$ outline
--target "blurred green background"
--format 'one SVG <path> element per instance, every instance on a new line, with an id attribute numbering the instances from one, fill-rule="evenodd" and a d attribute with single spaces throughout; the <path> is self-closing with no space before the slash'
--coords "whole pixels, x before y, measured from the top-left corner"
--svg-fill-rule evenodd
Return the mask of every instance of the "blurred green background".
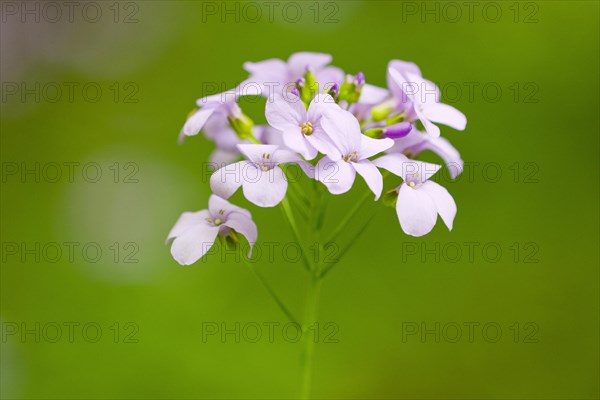
<path id="1" fill-rule="evenodd" d="M 203 165 L 214 146 L 200 135 L 177 146 L 177 135 L 196 98 L 204 95 L 203 82 L 223 82 L 229 87 L 245 78 L 242 62 L 285 57 L 296 51 L 331 52 L 335 64 L 349 73 L 364 72 L 368 82 L 384 87 L 387 62 L 392 59 L 412 60 L 469 119 L 465 133 L 443 127 L 442 132 L 459 149 L 471 172 L 455 182 L 440 180 L 457 201 L 458 212 L 452 233 L 439 222 L 432 233 L 418 240 L 402 233 L 393 209 L 369 202 L 355 224 L 356 229 L 375 211 L 374 221 L 324 283 L 319 315 L 320 334 L 332 333 L 337 343 L 316 343 L 314 398 L 488 398 L 589 399 L 599 397 L 599 286 L 598 261 L 599 3 L 595 1 L 477 2 L 472 11 L 466 3 L 381 1 L 277 2 L 270 20 L 268 4 L 260 3 L 171 1 L 95 2 L 103 16 L 94 23 L 94 10 L 79 2 L 70 23 L 65 6 L 57 23 L 53 10 L 40 8 L 41 20 L 22 14 L 22 2 L 2 2 L 1 237 L 1 398 L 294 398 L 299 392 L 301 344 L 285 338 L 281 328 L 288 322 L 244 264 L 215 255 L 188 268 L 174 263 L 163 240 L 182 211 L 205 209 L 210 190 Z M 232 201 L 251 210 L 259 228 L 259 241 L 280 243 L 273 260 L 264 259 L 255 265 L 300 315 L 307 277 L 300 263 L 287 262 L 280 248 L 294 239 L 279 210 L 254 208 L 238 192 Z M 331 199 L 327 226 L 332 227 L 367 188 L 361 179 L 350 193 Z M 233 329 L 240 323 L 240 343 L 233 334 L 202 337 L 209 325 Z M 259 122 L 264 104 L 248 102 L 247 112 Z M 263 338 L 251 344 L 254 324 L 263 326 Z M 40 183 L 33 172 L 21 177 L 22 168 L 35 169 L 38 164 Z M 272 344 L 265 323 L 277 323 Z M 60 179 L 53 181 L 55 162 L 63 167 Z M 78 243 L 71 261 L 67 252 L 70 241 Z M 76 163 L 72 183 L 65 163 Z M 56 263 L 54 242 L 64 253 Z M 63 329 L 55 344 L 56 324 Z M 72 339 L 66 324 L 75 323 Z M 92 263 L 98 246 L 103 254 Z M 56 84 L 64 90 L 57 100 Z"/>

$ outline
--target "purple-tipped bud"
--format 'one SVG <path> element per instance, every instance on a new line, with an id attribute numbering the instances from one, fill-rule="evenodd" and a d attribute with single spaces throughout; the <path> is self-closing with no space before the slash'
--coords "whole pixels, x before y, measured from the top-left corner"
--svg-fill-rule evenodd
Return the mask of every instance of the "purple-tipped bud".
<path id="1" fill-rule="evenodd" d="M 296 82 L 296 87 L 303 87 L 305 85 L 305 81 L 304 78 L 299 78 Z"/>
<path id="2" fill-rule="evenodd" d="M 339 86 L 337 83 L 333 83 L 329 89 L 328 89 L 327 93 L 331 95 L 331 96 L 335 98 L 339 93 Z"/>
<path id="3" fill-rule="evenodd" d="M 358 72 L 360 73 L 357 73 L 355 79 L 357 86 L 362 86 L 365 82 L 365 77 L 363 73 L 362 72 Z"/>
<path id="4" fill-rule="evenodd" d="M 298 97 L 300 97 L 300 94 L 297 87 L 293 87 L 293 89 L 291 91 L 292 94 Z"/>
<path id="5" fill-rule="evenodd" d="M 400 122 L 385 128 L 382 136 L 394 139 L 401 138 L 407 136 L 411 132 L 412 128 L 412 124 L 408 122 Z"/>

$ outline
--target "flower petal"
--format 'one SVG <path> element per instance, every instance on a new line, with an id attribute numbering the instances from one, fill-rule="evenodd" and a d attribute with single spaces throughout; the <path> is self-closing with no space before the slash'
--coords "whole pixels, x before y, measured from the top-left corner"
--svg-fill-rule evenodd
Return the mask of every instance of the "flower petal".
<path id="1" fill-rule="evenodd" d="M 383 179 L 381 174 L 375 165 L 371 161 L 367 160 L 363 160 L 355 163 L 350 163 L 357 173 L 362 176 L 368 186 L 375 195 L 375 201 L 379 200 L 383 187 Z"/>
<path id="2" fill-rule="evenodd" d="M 172 239 L 180 235 L 188 229 L 198 225 L 206 224 L 206 219 L 210 218 L 210 214 L 209 210 L 202 210 L 195 212 L 184 212 L 179 218 L 169 233 L 166 241 L 167 243 Z"/>
<path id="3" fill-rule="evenodd" d="M 217 215 L 219 215 L 221 210 L 224 210 L 223 217 L 220 219 L 226 218 L 232 213 L 238 213 L 246 216 L 251 219 L 251 213 L 247 210 L 237 206 L 214 194 L 209 197 L 209 210 L 212 216 L 216 218 Z"/>
<path id="4" fill-rule="evenodd" d="M 275 167 L 267 171 L 257 169 L 258 175 L 253 179 L 245 179 L 242 185 L 244 196 L 251 202 L 261 207 L 274 207 L 282 201 L 286 193 L 288 185 L 287 179 L 283 171 L 280 167 Z"/>
<path id="5" fill-rule="evenodd" d="M 186 136 L 190 136 L 197 135 L 202 129 L 206 123 L 209 117 L 216 111 L 213 107 L 208 109 L 201 109 L 197 111 L 188 118 L 184 125 L 182 129 L 182 134 Z"/>
<path id="6" fill-rule="evenodd" d="M 432 200 L 436 207 L 437 211 L 448 228 L 451 231 L 453 226 L 453 221 L 457 213 L 457 209 L 455 201 L 446 189 L 437 183 L 430 181 L 426 181 L 422 186 L 417 189 L 426 193 Z"/>
<path id="7" fill-rule="evenodd" d="M 342 157 L 360 149 L 361 135 L 360 126 L 357 120 L 352 113 L 341 109 L 330 109 L 325 113 L 321 119 L 321 125 L 331 140 L 340 152 Z"/>
<path id="8" fill-rule="evenodd" d="M 343 71 L 339 68 L 332 66 L 328 66 L 316 71 L 315 76 L 317 81 L 319 85 L 319 90 L 322 91 L 329 85 L 336 83 L 339 85 L 343 82 L 345 75 Z"/>
<path id="9" fill-rule="evenodd" d="M 382 88 L 366 83 L 362 88 L 361 94 L 359 99 L 359 103 L 364 104 L 370 104 L 374 105 L 383 102 L 390 94 L 387 89 Z"/>
<path id="10" fill-rule="evenodd" d="M 424 143 L 423 149 L 428 149 L 434 152 L 443 159 L 450 173 L 451 178 L 454 179 L 461 174 L 464 168 L 464 163 L 457 149 L 446 139 L 442 137 L 431 138 Z"/>
<path id="11" fill-rule="evenodd" d="M 241 153 L 248 159 L 254 163 L 259 163 L 264 162 L 263 155 L 268 155 L 272 156 L 279 147 L 276 145 L 250 144 L 238 144 L 237 146 Z"/>
<path id="12" fill-rule="evenodd" d="M 327 157 L 323 157 L 316 165 L 316 178 L 325 185 L 332 194 L 341 194 L 350 190 L 355 179 L 356 171 L 349 163 L 342 160 L 334 161 Z"/>
<path id="13" fill-rule="evenodd" d="M 446 104 L 435 102 L 427 105 L 424 111 L 425 116 L 431 121 L 446 125 L 458 130 L 464 130 L 467 122 L 466 117 L 462 112 L 451 106 Z"/>
<path id="14" fill-rule="evenodd" d="M 332 57 L 330 54 L 311 52 L 298 52 L 291 55 L 288 59 L 288 66 L 296 79 L 303 76 L 307 68 L 311 68 L 314 72 L 323 67 L 324 67 L 332 61 Z"/>
<path id="15" fill-rule="evenodd" d="M 303 122 L 308 122 L 307 112 L 301 100 L 296 97 L 297 101 L 288 101 L 283 96 L 277 95 L 266 102 L 265 115 L 268 122 L 272 127 L 284 132 L 293 127 L 299 128 Z"/>
<path id="16" fill-rule="evenodd" d="M 402 178 L 406 183 L 411 182 L 420 183 L 424 182 L 436 173 L 441 167 L 440 165 L 428 163 L 416 160 L 412 160 L 400 153 L 394 153 L 390 154 L 387 154 L 372 161 L 378 168 L 383 168 Z"/>
<path id="17" fill-rule="evenodd" d="M 219 231 L 219 227 L 204 225 L 197 225 L 186 230 L 181 235 L 177 236 L 173 242 L 171 249 L 171 253 L 174 259 L 181 265 L 188 265 L 192 264 L 202 257 L 213 245 Z"/>
<path id="18" fill-rule="evenodd" d="M 394 145 L 394 141 L 391 138 L 375 139 L 367 136 L 361 133 L 361 144 L 359 154 L 360 159 L 366 159 L 384 151 L 388 149 Z"/>
<path id="19" fill-rule="evenodd" d="M 250 217 L 232 212 L 223 225 L 233 229 L 237 232 L 243 235 L 247 240 L 249 244 L 250 248 L 248 255 L 250 258 L 252 253 L 252 248 L 256 242 L 258 234 L 256 225 Z"/>
<path id="20" fill-rule="evenodd" d="M 253 163 L 246 160 L 224 166 L 212 174 L 210 180 L 210 185 L 212 192 L 225 199 L 231 197 L 239 188 L 242 184 L 243 180 L 243 176 L 247 171 L 249 169 L 256 168 Z"/>
<path id="21" fill-rule="evenodd" d="M 437 218 L 436 206 L 430 197 L 424 192 L 418 189 L 414 189 L 403 183 L 400 187 L 396 207 L 397 214 L 401 226 L 404 232 L 410 235 L 418 237 L 429 233 L 435 225 Z"/>
<path id="22" fill-rule="evenodd" d="M 314 159 L 317 155 L 318 151 L 307 139 L 302 133 L 300 127 L 295 127 L 295 129 L 282 132 L 283 141 L 285 146 L 293 150 L 302 155 L 305 159 L 310 160 Z"/>

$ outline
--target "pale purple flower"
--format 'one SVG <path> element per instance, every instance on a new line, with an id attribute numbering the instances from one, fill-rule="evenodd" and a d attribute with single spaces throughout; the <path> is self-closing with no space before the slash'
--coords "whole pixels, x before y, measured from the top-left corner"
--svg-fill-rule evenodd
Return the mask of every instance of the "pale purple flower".
<path id="1" fill-rule="evenodd" d="M 396 209 L 401 227 L 405 233 L 418 237 L 429 233 L 435 225 L 438 213 L 448 228 L 452 230 L 453 223 L 457 210 L 454 200 L 447 190 L 438 184 L 428 179 L 439 170 L 442 166 L 409 159 L 401 153 L 387 154 L 373 161 L 374 164 L 389 171 L 403 179 L 403 183 L 397 188 L 398 194 Z"/>
<path id="2" fill-rule="evenodd" d="M 293 84 L 303 77 L 308 70 L 312 71 L 315 75 L 320 89 L 323 89 L 327 83 L 339 83 L 344 79 L 344 74 L 339 68 L 327 65 L 332 61 L 332 56 L 328 54 L 309 52 L 299 52 L 293 54 L 288 58 L 287 62 L 279 59 L 270 59 L 258 62 L 248 62 L 244 63 L 244 69 L 250 73 L 250 77 L 241 85 L 246 86 L 257 85 L 261 88 L 263 96 L 270 97 L 274 91 L 279 94 L 283 94 L 285 90 L 292 90 Z"/>
<path id="3" fill-rule="evenodd" d="M 386 152 L 391 153 L 402 153 L 406 155 L 415 156 L 419 155 L 422 151 L 429 150 L 437 154 L 445 163 L 450 173 L 451 178 L 454 179 L 462 173 L 464 164 L 458 151 L 448 140 L 442 137 L 434 137 L 421 132 L 416 129 L 412 129 L 410 133 L 406 136 L 395 140 L 395 144 Z"/>
<path id="4" fill-rule="evenodd" d="M 216 149 L 210 154 L 209 162 L 220 166 L 229 164 L 236 161 L 240 158 L 241 154 L 237 146 L 239 144 L 251 144 L 251 140 L 241 140 L 234 130 L 231 127 L 227 119 L 217 115 L 210 117 L 204 126 L 203 131 L 206 138 L 212 141 L 216 144 Z M 252 127 L 253 135 L 259 140 L 264 140 L 264 136 L 267 132 L 268 126 L 256 125 Z M 268 130 L 272 131 L 272 128 Z"/>
<path id="5" fill-rule="evenodd" d="M 280 166 L 281 164 L 294 163 L 298 164 L 311 179 L 314 175 L 311 166 L 291 151 L 280 148 L 276 145 L 248 144 L 241 144 L 237 147 L 247 159 L 224 167 L 214 172 L 210 179 L 210 185 L 213 192 L 226 199 L 235 193 L 241 185 L 245 197 L 251 202 L 261 207 L 274 207 L 282 201 L 287 191 L 288 183 L 284 172 Z"/>
<path id="6" fill-rule="evenodd" d="M 440 123 L 451 127 L 458 130 L 464 130 L 466 126 L 466 119 L 465 115 L 453 107 L 440 102 L 440 92 L 436 85 L 416 74 L 411 72 L 400 73 L 396 68 L 389 68 L 388 72 L 392 80 L 396 86 L 401 88 L 401 97 L 407 96 L 413 107 L 408 110 L 414 112 L 414 118 L 420 120 L 428 134 L 434 137 L 439 137 L 441 131 L 434 123 Z M 408 120 L 412 120 L 411 115 L 407 115 Z"/>
<path id="7" fill-rule="evenodd" d="M 267 120 L 272 127 L 282 132 L 283 140 L 287 147 L 302 155 L 306 160 L 313 160 L 319 152 L 329 155 L 334 159 L 337 151 L 334 145 L 322 128 L 321 121 L 324 112 L 330 109 L 340 109 L 332 97 L 326 94 L 319 94 L 312 100 L 307 111 L 302 101 L 298 97 L 290 95 L 289 98 L 282 96 L 275 96 L 273 100 L 267 101 L 265 114 Z"/>
<path id="8" fill-rule="evenodd" d="M 232 90 L 198 99 L 196 103 L 199 109 L 189 116 L 182 129 L 179 136 L 179 141 L 182 142 L 185 136 L 193 136 L 198 134 L 203 128 L 207 122 L 213 115 L 225 121 L 229 118 L 239 118 L 243 115 L 236 101 L 238 97 L 236 88 Z"/>
<path id="9" fill-rule="evenodd" d="M 390 71 L 394 70 L 398 73 L 403 74 L 410 73 L 417 76 L 422 76 L 420 69 L 415 63 L 398 60 L 391 60 L 388 64 L 386 77 L 387 81 L 387 85 L 396 103 L 396 109 L 399 111 L 409 111 L 412 107 L 412 103 L 405 93 L 406 88 L 404 88 L 392 78 Z"/>
<path id="10" fill-rule="evenodd" d="M 180 265 L 191 265 L 203 256 L 212 246 L 218 235 L 228 236 L 232 230 L 246 237 L 250 247 L 249 257 L 257 238 L 257 228 L 252 219 L 250 212 L 234 205 L 215 195 L 210 196 L 208 209 L 195 212 L 184 212 L 177 221 L 168 236 L 167 243 L 172 240 L 171 254 Z"/>
<path id="11" fill-rule="evenodd" d="M 340 109 L 328 111 L 323 117 L 322 126 L 336 146 L 337 154 L 325 156 L 319 161 L 316 167 L 317 179 L 327 186 L 330 192 L 334 194 L 346 193 L 352 187 L 357 173 L 362 176 L 368 186 L 375 195 L 375 201 L 380 197 L 383 186 L 382 176 L 377 168 L 368 158 L 386 150 L 393 145 L 393 139 L 374 139 L 362 134 L 357 120 L 350 112 Z"/>

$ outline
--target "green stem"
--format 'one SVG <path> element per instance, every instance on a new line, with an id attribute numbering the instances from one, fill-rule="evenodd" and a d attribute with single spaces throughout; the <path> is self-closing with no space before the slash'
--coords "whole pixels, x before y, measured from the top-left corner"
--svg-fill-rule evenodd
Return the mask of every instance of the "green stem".
<path id="1" fill-rule="evenodd" d="M 303 241 L 301 241 L 301 236 L 299 231 L 291 208 L 287 197 L 282 200 L 281 204 L 283 213 L 287 220 L 291 228 L 296 241 L 299 245 L 301 249 L 302 253 L 302 259 L 307 270 L 312 271 L 313 267 L 307 251 L 304 245 Z"/>
<path id="2" fill-rule="evenodd" d="M 360 229 L 353 237 L 350 243 L 349 243 L 344 247 L 335 261 L 327 266 L 328 267 L 323 268 L 319 276 L 320 280 L 335 267 L 339 263 L 346 253 L 352 246 L 352 245 L 362 234 L 367 228 L 372 220 L 373 220 L 374 214 L 371 217 Z"/>
<path id="3" fill-rule="evenodd" d="M 345 228 L 346 226 L 352 219 L 361 209 L 364 204 L 369 198 L 369 197 L 373 195 L 371 191 L 366 191 L 363 196 L 354 206 L 348 214 L 344 218 L 330 236 L 328 240 L 323 243 L 325 244 L 334 241 Z"/>
<path id="4" fill-rule="evenodd" d="M 317 318 L 319 296 L 322 282 L 317 273 L 311 275 L 308 286 L 305 308 L 305 314 L 303 330 L 302 381 L 301 399 L 309 399 L 311 390 L 312 372 L 314 350 L 314 346 L 316 337 L 314 332 L 319 326 L 315 326 Z M 313 328 L 313 335 L 308 335 L 311 327 Z"/>
<path id="5" fill-rule="evenodd" d="M 266 281 L 258 271 L 248 261 L 244 259 L 242 254 L 242 258 L 247 267 L 252 271 L 253 275 L 257 278 L 267 291 L 275 302 L 290 321 L 294 323 L 299 325 L 298 320 L 283 302 Z"/>

